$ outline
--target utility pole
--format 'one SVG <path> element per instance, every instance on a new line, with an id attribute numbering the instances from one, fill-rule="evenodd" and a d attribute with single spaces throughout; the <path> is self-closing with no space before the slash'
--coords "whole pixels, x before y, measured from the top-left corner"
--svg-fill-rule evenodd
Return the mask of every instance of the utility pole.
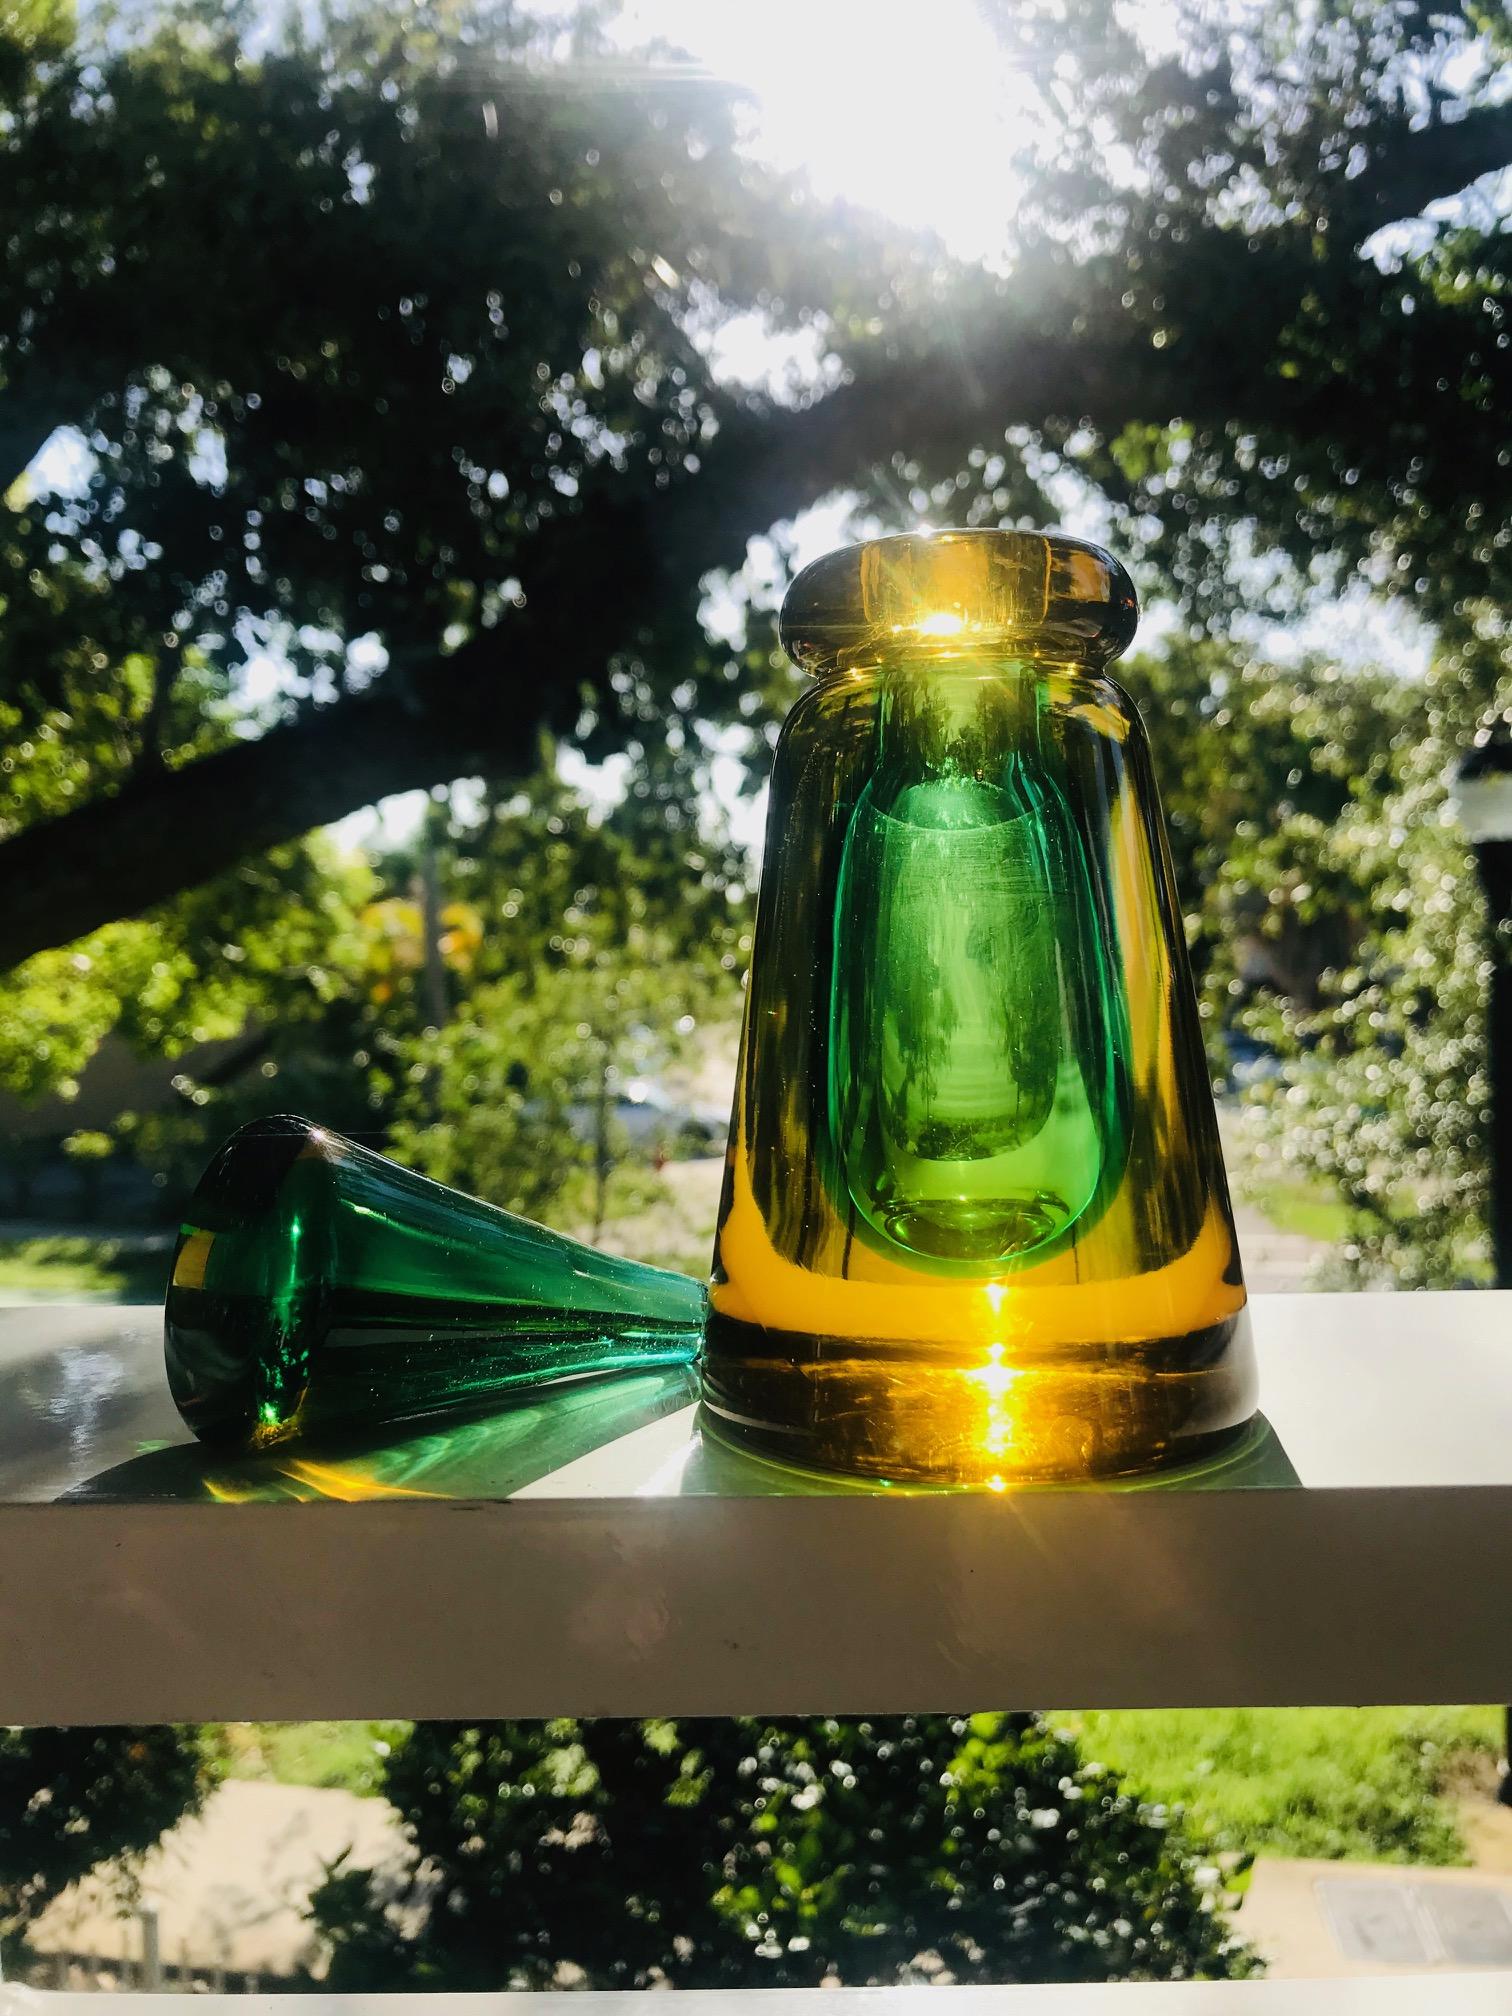
<path id="1" fill-rule="evenodd" d="M 1490 1115 L 1488 1131 L 1489 1215 L 1494 1287 L 1512 1290 L 1512 712 L 1511 708 L 1480 728 L 1450 777 L 1450 791 L 1459 820 L 1470 841 L 1486 903 L 1490 973 L 1486 1012 L 1487 1067 L 1490 1084 Z M 1497 1793 L 1501 1803 L 1512 1807 L 1512 1708 L 1505 1713 L 1508 1766 Z"/>
<path id="2" fill-rule="evenodd" d="M 1490 1086 L 1488 1149 L 1490 1193 L 1489 1218 L 1495 1287 L 1512 1290 L 1512 713 L 1512 708 L 1480 729 L 1471 748 L 1455 767 L 1450 788 L 1460 822 L 1470 841 L 1486 903 L 1490 976 L 1486 1012 L 1487 1063 Z"/>
<path id="3" fill-rule="evenodd" d="M 434 824 L 428 819 L 423 833 L 419 882 L 424 946 L 424 1000 L 427 1023 L 439 1030 L 450 1019 L 447 976 L 440 940 L 442 935 L 440 917 L 442 902 L 439 855 Z"/>

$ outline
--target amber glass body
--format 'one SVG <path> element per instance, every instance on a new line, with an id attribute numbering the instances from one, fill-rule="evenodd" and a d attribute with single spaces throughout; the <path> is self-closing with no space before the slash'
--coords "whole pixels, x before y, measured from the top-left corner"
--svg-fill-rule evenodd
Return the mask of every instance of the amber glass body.
<path id="1" fill-rule="evenodd" d="M 908 1482 L 986 1486 L 1115 1475 L 1198 1456 L 1252 1417 L 1256 1397 L 1242 1276 L 1205 1057 L 1146 737 L 1132 701 L 1096 666 L 995 648 L 991 639 L 945 652 L 906 642 L 876 663 L 823 674 L 794 705 L 778 746 L 704 1359 L 705 1406 L 714 1431 L 792 1463 Z"/>

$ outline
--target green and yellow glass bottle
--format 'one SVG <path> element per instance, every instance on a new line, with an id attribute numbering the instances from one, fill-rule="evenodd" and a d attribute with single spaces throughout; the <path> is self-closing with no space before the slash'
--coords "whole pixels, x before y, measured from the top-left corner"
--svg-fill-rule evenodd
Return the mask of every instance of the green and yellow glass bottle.
<path id="1" fill-rule="evenodd" d="M 704 1398 L 715 1430 L 797 1464 L 910 1481 L 1002 1486 L 1017 1480 L 1111 1476 L 1201 1454 L 1252 1416 L 1256 1390 L 1238 1249 L 1156 790 L 1138 712 L 1105 669 L 1133 638 L 1138 608 L 1126 571 L 1101 549 L 1060 534 L 966 531 L 883 539 L 827 556 L 797 577 L 781 612 L 783 645 L 814 682 L 790 712 L 778 748 L 705 1351 Z"/>

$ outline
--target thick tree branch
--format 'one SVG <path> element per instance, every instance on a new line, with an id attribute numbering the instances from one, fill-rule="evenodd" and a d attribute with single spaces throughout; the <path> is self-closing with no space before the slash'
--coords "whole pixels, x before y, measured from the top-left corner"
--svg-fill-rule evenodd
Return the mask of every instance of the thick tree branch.
<path id="1" fill-rule="evenodd" d="M 149 766 L 114 794 L 23 830 L 0 846 L 0 972 L 122 917 L 135 915 L 236 865 L 390 794 L 480 774 L 501 778 L 527 775 L 538 759 L 539 737 L 555 688 L 532 680 L 528 668 L 567 654 L 586 667 L 603 665 L 613 650 L 632 640 L 634 620 L 666 591 L 645 549 L 644 512 L 607 502 L 565 521 L 549 535 L 556 579 L 594 579 L 595 559 L 607 592 L 597 599 L 564 594 L 532 605 L 497 631 L 484 632 L 455 654 L 386 677 L 369 693 L 348 697 L 284 726 L 171 771 Z"/>
<path id="2" fill-rule="evenodd" d="M 889 361 L 806 412 L 751 412 L 731 421 L 702 473 L 635 514 L 602 509 L 549 532 L 551 578 L 595 590 L 579 599 L 565 592 L 428 671 L 384 680 L 377 688 L 172 772 L 146 768 L 118 792 L 0 843 L 0 971 L 121 917 L 139 913 L 254 856 L 394 792 L 444 783 L 466 774 L 521 775 L 534 760 L 545 696 L 516 668 L 563 653 L 595 671 L 673 596 L 713 565 L 740 562 L 746 537 L 849 481 L 859 481 L 891 449 L 965 451 L 1012 420 L 1041 416 L 1068 384 L 1066 345 L 1027 333 L 1009 340 L 998 338 L 955 365 Z M 1180 409 L 1181 366 L 1144 354 L 1140 371 L 1117 343 L 1084 346 L 1076 379 L 1080 407 L 1111 432 L 1132 418 L 1163 419 Z"/>
<path id="3" fill-rule="evenodd" d="M 1326 421 L 1338 430 L 1330 386 L 1282 378 L 1274 367 L 1282 336 L 1316 270 L 1290 246 L 1259 255 L 1234 234 L 1214 234 L 1231 269 L 1227 284 L 1210 278 L 1207 301 L 1227 307 L 1155 349 L 1148 329 L 1087 288 L 1085 271 L 1026 288 L 968 348 L 952 343 L 933 356 L 858 360 L 858 379 L 802 411 L 752 407 L 729 416 L 698 474 L 657 495 L 609 495 L 541 533 L 542 564 L 526 611 L 450 659 L 390 673 L 372 693 L 349 697 L 294 724 L 172 772 L 144 770 L 116 794 L 0 843 L 0 969 L 154 904 L 387 794 L 480 773 L 508 777 L 530 769 L 549 706 L 570 703 L 570 680 L 534 681 L 528 667 L 569 664 L 597 684 L 607 661 L 714 566 L 740 564 L 746 538 L 842 486 L 862 484 L 896 449 L 943 468 L 1014 423 L 1086 417 L 1107 439 L 1131 422 L 1182 419 L 1217 429 L 1232 421 L 1303 432 Z"/>
<path id="4" fill-rule="evenodd" d="M 5 899 L 0 906 L 0 970 L 146 908 L 386 794 L 451 780 L 471 767 L 469 746 L 440 708 L 412 711 L 381 691 L 323 709 L 291 724 L 169 772 L 148 771 L 116 792 L 63 817 L 26 828 L 0 848 Z M 495 766 L 512 753 L 518 768 L 529 763 L 529 747 L 487 752 Z"/>
<path id="5" fill-rule="evenodd" d="M 1109 439 L 1133 422 L 1164 423 L 1176 417 L 1217 428 L 1236 418 L 1280 427 L 1300 419 L 1312 392 L 1273 371 L 1280 336 L 1295 309 L 1300 282 L 1283 285 L 1236 239 L 1230 327 L 1205 322 L 1190 338 L 1156 351 L 1146 333 L 1117 312 L 1082 311 L 1094 332 L 1071 338 L 1042 306 L 1032 318 L 1010 313 L 966 349 L 954 346 L 932 359 L 875 360 L 856 379 L 806 410 L 746 411 L 730 422 L 705 458 L 705 472 L 667 497 L 654 529 L 679 553 L 689 574 L 741 563 L 746 535 L 792 516 L 827 492 L 864 482 L 894 450 L 936 464 L 998 439 L 1011 423 L 1042 424 L 1048 414 L 1087 420 Z"/>

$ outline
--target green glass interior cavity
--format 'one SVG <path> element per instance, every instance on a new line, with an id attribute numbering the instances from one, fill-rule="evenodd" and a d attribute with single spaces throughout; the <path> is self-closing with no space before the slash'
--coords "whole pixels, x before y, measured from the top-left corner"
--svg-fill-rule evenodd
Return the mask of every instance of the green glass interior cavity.
<path id="1" fill-rule="evenodd" d="M 830 1129 L 860 1237 L 935 1268 L 1004 1268 L 1049 1251 L 1122 1175 L 1128 1093 L 1122 1077 L 1127 1006 L 1097 926 L 1086 850 L 1067 803 L 1056 756 L 1039 735 L 1046 682 L 1024 663 L 944 665 L 924 661 L 888 671 L 878 700 L 874 760 L 845 834 L 834 913 L 828 1062 Z"/>

